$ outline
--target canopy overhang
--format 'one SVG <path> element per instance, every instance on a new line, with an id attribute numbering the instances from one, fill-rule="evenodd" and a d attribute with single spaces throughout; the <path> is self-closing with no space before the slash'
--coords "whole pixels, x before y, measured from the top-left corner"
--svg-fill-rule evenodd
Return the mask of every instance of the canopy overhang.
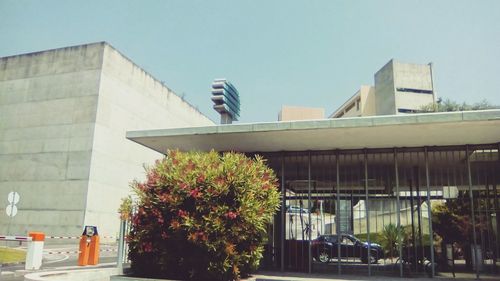
<path id="1" fill-rule="evenodd" d="M 213 126 L 133 131 L 127 132 L 127 138 L 135 142 L 164 154 L 169 149 L 208 151 L 212 150 L 221 151 L 256 152 L 295 151 L 307 151 L 345 149 L 412 147 L 500 143 L 500 110 L 485 110 L 479 111 L 436 113 L 331 119 L 243 124 L 219 125 Z"/>

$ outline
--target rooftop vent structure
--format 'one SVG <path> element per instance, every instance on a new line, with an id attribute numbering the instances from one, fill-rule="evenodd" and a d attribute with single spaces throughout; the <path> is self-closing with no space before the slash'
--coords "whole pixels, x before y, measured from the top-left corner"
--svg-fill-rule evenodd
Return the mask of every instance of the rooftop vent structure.
<path id="1" fill-rule="evenodd" d="M 240 103 L 239 94 L 235 87 L 226 79 L 215 79 L 212 85 L 212 96 L 211 98 L 214 103 L 213 107 L 221 116 L 221 124 L 231 124 L 233 120 L 237 122 L 240 112 Z"/>

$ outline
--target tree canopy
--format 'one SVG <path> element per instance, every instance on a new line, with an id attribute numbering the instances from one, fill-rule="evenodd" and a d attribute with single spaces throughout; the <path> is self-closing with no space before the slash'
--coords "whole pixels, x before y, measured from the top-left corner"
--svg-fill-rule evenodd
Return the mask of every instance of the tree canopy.
<path id="1" fill-rule="evenodd" d="M 449 99 L 444 99 L 438 98 L 437 102 L 428 104 L 429 105 L 422 106 L 420 110 L 423 112 L 441 112 L 464 111 L 476 110 L 493 109 L 499 109 L 500 106 L 491 104 L 490 102 L 484 99 L 482 101 L 472 104 L 464 103 L 466 102 L 460 103 L 456 102 Z"/>

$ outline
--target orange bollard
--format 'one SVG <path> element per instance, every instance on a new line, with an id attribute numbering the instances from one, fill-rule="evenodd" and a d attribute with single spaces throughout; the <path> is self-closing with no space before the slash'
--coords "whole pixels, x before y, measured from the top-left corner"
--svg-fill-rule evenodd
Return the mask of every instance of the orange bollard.
<path id="1" fill-rule="evenodd" d="M 89 250 L 88 264 L 91 265 L 97 265 L 99 262 L 99 257 L 100 251 L 99 240 L 100 240 L 98 235 L 94 235 L 96 236 L 92 236 L 91 239 Z"/>
<path id="2" fill-rule="evenodd" d="M 88 265 L 90 245 L 90 237 L 86 236 L 87 235 L 82 235 L 80 239 L 79 248 L 78 266 L 83 266 Z"/>
<path id="3" fill-rule="evenodd" d="M 100 249 L 99 244 L 99 237 L 97 231 L 97 227 L 93 226 L 86 226 L 84 231 L 80 239 L 79 250 L 78 265 L 81 266 L 90 265 L 94 265 L 98 264 L 99 260 Z"/>

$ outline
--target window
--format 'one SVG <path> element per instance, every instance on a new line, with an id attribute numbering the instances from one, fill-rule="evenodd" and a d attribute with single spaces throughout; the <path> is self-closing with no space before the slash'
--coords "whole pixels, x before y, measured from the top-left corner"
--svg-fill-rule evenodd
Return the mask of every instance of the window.
<path id="1" fill-rule="evenodd" d="M 420 93 L 423 94 L 433 94 L 433 91 L 431 90 L 416 89 L 412 88 L 396 88 L 397 91 L 402 92 Z"/>
<path id="2" fill-rule="evenodd" d="M 398 112 L 401 113 L 418 113 L 419 111 L 414 109 L 398 108 Z"/>
<path id="3" fill-rule="evenodd" d="M 354 245 L 354 241 L 352 241 L 349 237 L 345 236 L 343 236 L 341 242 L 341 244 L 348 245 Z"/>
<path id="4" fill-rule="evenodd" d="M 345 112 L 347 112 L 351 110 L 355 105 L 355 103 L 351 103 L 345 110 Z"/>

